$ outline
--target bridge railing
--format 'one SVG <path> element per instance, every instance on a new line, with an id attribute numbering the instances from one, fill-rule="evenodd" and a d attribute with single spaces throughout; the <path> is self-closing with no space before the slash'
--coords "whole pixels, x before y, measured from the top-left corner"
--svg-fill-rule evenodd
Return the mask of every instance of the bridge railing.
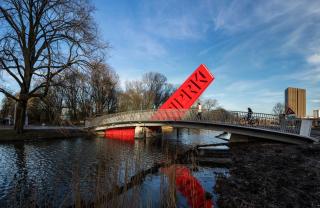
<path id="1" fill-rule="evenodd" d="M 250 117 L 247 112 L 233 111 L 227 111 L 220 110 L 214 111 L 204 112 L 202 120 L 212 122 L 224 124 L 228 124 L 238 126 L 243 126 L 247 127 L 274 130 L 285 133 L 299 134 L 301 125 L 301 119 L 293 119 L 289 120 L 284 118 L 277 115 L 268 114 L 260 113 L 253 113 Z"/>
<path id="2" fill-rule="evenodd" d="M 299 134 L 301 125 L 301 119 L 286 119 L 277 115 L 268 114 L 260 113 L 252 113 L 250 117 L 247 112 L 219 110 L 203 110 L 200 116 L 197 111 L 193 109 L 187 110 L 161 110 L 152 110 L 134 111 L 119 113 L 103 115 L 98 117 L 89 119 L 86 123 L 86 127 L 95 127 L 105 125 L 109 125 L 121 123 L 157 121 L 179 121 L 202 122 L 222 124 L 226 124 L 230 125 L 264 129 L 277 131 L 285 133 Z"/>

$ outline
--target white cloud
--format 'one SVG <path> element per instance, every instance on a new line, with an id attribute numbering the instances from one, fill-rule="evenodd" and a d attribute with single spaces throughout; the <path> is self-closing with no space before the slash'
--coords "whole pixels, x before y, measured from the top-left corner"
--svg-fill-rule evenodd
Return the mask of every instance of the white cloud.
<path id="1" fill-rule="evenodd" d="M 159 20 L 155 19 L 148 19 L 145 23 L 145 28 L 149 33 L 169 39 L 197 39 L 201 38 L 202 34 L 201 33 L 201 29 L 199 32 L 197 24 L 198 25 L 199 24 L 196 20 L 191 18 L 191 16 L 182 16 L 184 17 L 168 18 Z"/>
<path id="2" fill-rule="evenodd" d="M 318 38 L 320 34 L 319 26 L 320 10 L 320 5 L 318 0 L 311 0 L 306 3 L 298 0 L 284 1 L 275 0 L 263 1 L 240 1 L 235 0 L 230 3 L 220 1 L 208 0 L 207 7 L 210 12 L 211 18 L 214 24 L 214 28 L 228 34 L 235 35 L 239 38 L 238 43 L 233 45 L 237 48 L 247 52 L 253 46 L 257 49 L 264 51 L 274 44 L 278 46 L 273 48 L 273 52 L 279 55 L 294 54 L 308 54 L 315 47 L 320 47 L 320 39 Z M 205 49 L 202 53 L 209 52 Z"/>
<path id="3" fill-rule="evenodd" d="M 290 79 L 295 80 L 301 81 L 312 82 L 314 84 L 320 82 L 320 67 L 315 67 L 317 68 L 310 68 L 304 69 L 302 70 L 287 76 L 286 78 L 290 80 Z"/>
<path id="4" fill-rule="evenodd" d="M 253 82 L 249 80 L 245 81 L 238 81 L 234 82 L 227 87 L 226 88 L 227 91 L 238 92 L 243 92 L 252 91 L 257 87 L 258 83 L 259 82 Z"/>
<path id="5" fill-rule="evenodd" d="M 143 2 L 143 6 L 141 10 L 141 13 L 143 17 L 141 21 L 141 26 L 145 31 L 158 37 L 169 39 L 186 40 L 200 39 L 203 38 L 210 25 L 208 21 L 204 21 L 206 18 L 206 8 L 203 8 L 201 3 L 189 1 L 190 2 L 184 2 L 172 0 L 158 1 L 151 1 L 147 0 Z"/>
<path id="6" fill-rule="evenodd" d="M 307 60 L 308 63 L 316 65 L 316 64 L 320 64 L 320 53 L 316 54 L 314 54 L 308 57 Z"/>
<path id="7" fill-rule="evenodd" d="M 128 55 L 135 57 L 138 57 L 146 59 L 147 58 L 158 58 L 167 54 L 167 51 L 164 45 L 153 37 L 145 33 L 130 25 L 127 25 L 126 29 L 124 34 L 120 36 L 123 37 L 123 46 L 120 48 L 123 50 L 119 51 L 123 54 Z"/>
<path id="8" fill-rule="evenodd" d="M 320 99 L 312 99 L 311 102 L 314 103 L 320 103 Z"/>
<path id="9" fill-rule="evenodd" d="M 231 32 L 237 32 L 263 24 L 271 23 L 275 24 L 290 23 L 291 20 L 303 22 L 303 17 L 309 17 L 312 15 L 319 16 L 320 6 L 318 0 L 311 0 L 307 3 L 299 0 L 283 1 L 276 0 L 262 1 L 250 1 L 246 0 L 239 2 L 238 0 L 228 1 L 219 1 L 209 0 L 206 1 L 207 7 L 210 11 L 211 17 L 215 25 L 215 29 L 220 30 L 218 29 L 225 30 Z"/>
<path id="10" fill-rule="evenodd" d="M 261 89 L 265 88 L 266 85 L 269 85 L 273 83 L 278 81 L 277 77 L 273 77 L 271 76 L 263 79 L 246 80 L 236 81 L 231 82 L 225 89 L 227 91 L 234 93 L 250 93 L 259 95 L 263 94 L 266 96 L 271 96 L 275 95 L 274 92 L 269 91 L 265 90 L 261 91 L 257 91 L 257 89 Z"/>
<path id="11" fill-rule="evenodd" d="M 133 44 L 133 46 L 136 51 L 136 53 L 138 53 L 142 56 L 150 56 L 159 57 L 165 55 L 167 52 L 165 48 L 162 44 L 151 38 L 147 36 L 141 34 L 139 35 L 143 37 L 138 38 L 139 34 L 135 36 L 137 41 Z"/>

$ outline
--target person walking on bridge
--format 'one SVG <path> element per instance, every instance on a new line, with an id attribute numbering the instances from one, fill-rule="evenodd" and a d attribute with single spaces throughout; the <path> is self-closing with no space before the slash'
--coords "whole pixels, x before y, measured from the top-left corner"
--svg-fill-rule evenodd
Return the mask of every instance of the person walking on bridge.
<path id="1" fill-rule="evenodd" d="M 198 103 L 198 107 L 197 105 L 198 112 L 197 116 L 200 121 L 202 118 L 202 107 L 199 101 Z"/>

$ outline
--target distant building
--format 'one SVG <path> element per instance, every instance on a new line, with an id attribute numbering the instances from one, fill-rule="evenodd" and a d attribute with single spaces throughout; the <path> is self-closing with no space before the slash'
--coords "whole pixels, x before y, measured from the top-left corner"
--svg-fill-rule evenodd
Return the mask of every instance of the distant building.
<path id="1" fill-rule="evenodd" d="M 306 117 L 306 90 L 304 89 L 294 88 L 290 87 L 285 90 L 285 104 L 286 108 L 288 108 L 292 109 L 297 117 L 301 118 Z"/>
<path id="2" fill-rule="evenodd" d="M 320 118 L 320 109 L 316 110 L 313 110 L 313 118 Z"/>
<path id="3" fill-rule="evenodd" d="M 316 110 L 313 110 L 313 119 L 314 117 L 313 122 L 313 126 L 316 127 L 320 127 L 320 109 Z"/>
<path id="4" fill-rule="evenodd" d="M 2 124 L 3 125 L 13 125 L 13 117 L 10 115 L 6 117 L 1 120 L 1 124 L 0 125 Z"/>

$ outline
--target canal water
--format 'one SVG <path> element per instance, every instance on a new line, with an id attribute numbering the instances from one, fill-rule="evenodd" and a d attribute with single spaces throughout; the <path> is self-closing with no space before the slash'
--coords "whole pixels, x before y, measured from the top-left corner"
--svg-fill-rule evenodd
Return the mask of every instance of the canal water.
<path id="1" fill-rule="evenodd" d="M 98 202 L 105 206 L 114 207 L 162 207 L 172 203 L 179 207 L 188 207 L 188 201 L 179 191 L 174 193 L 173 202 L 167 202 L 170 189 L 170 178 L 163 170 L 147 176 L 137 185 L 125 191 L 121 194 L 112 196 L 112 201 L 108 200 L 101 202 L 100 198 L 106 194 L 116 192 L 115 187 L 126 184 L 130 178 L 140 171 L 148 169 L 156 163 L 166 162 L 196 145 L 203 144 L 220 143 L 224 142 L 216 137 L 220 132 L 202 130 L 180 129 L 179 131 L 171 130 L 164 132 L 161 138 L 155 138 L 130 142 L 101 138 L 89 139 L 85 138 L 16 142 L 0 144 L 0 207 L 23 207 L 27 205 L 35 205 L 53 207 L 66 207 L 79 203 Z M 228 174 L 228 170 L 224 168 L 197 166 L 190 164 L 185 166 L 192 169 L 191 173 L 205 190 L 213 196 L 215 202 L 218 197 L 214 191 L 216 177 L 222 174 Z"/>

